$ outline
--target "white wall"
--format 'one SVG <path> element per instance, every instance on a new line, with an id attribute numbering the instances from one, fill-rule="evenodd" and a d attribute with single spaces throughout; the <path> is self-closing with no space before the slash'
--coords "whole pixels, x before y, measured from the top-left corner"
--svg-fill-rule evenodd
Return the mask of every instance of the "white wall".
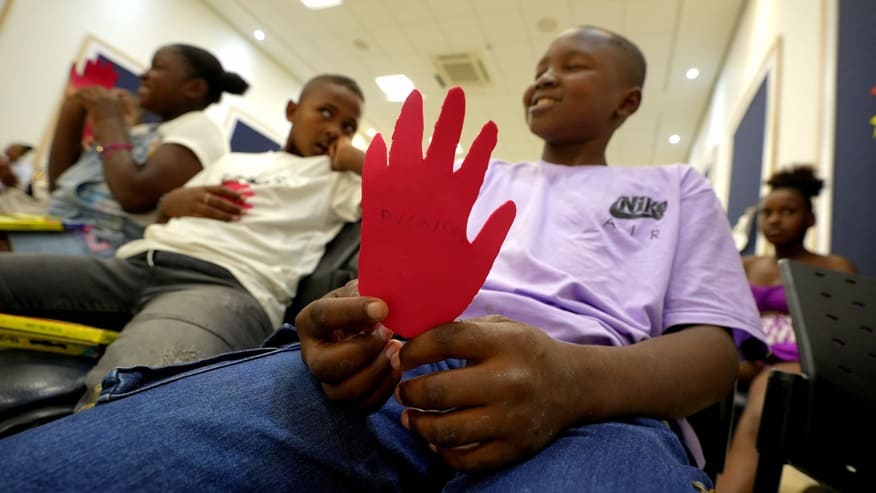
<path id="1" fill-rule="evenodd" d="M 827 149 L 832 148 L 832 112 L 833 100 L 829 88 L 833 85 L 835 57 L 833 39 L 835 29 L 834 0 L 750 0 L 741 19 L 714 91 L 713 96 L 691 149 L 689 162 L 701 169 L 714 160 L 711 174 L 716 191 L 726 205 L 729 193 L 731 152 L 733 134 L 751 99 L 766 73 L 770 71 L 771 85 L 768 89 L 767 126 L 764 155 L 764 179 L 776 169 L 796 163 L 813 163 L 821 176 L 830 179 L 832 167 Z M 829 248 L 829 213 L 830 196 L 828 190 L 818 202 L 819 223 L 809 242 L 812 247 L 822 250 Z M 759 250 L 764 250 L 761 240 Z"/>
<path id="2" fill-rule="evenodd" d="M 289 73 L 259 51 L 209 8 L 197 0 L 13 0 L 8 15 L 0 29 L 0 65 L 3 69 L 0 103 L 4 116 L 0 119 L 0 143 L 13 140 L 29 141 L 39 144 L 56 113 L 70 65 L 75 59 L 87 34 L 92 34 L 147 67 L 156 48 L 168 43 L 183 42 L 200 46 L 214 53 L 228 70 L 237 72 L 250 83 L 250 90 L 243 96 L 224 95 L 220 104 L 212 106 L 208 113 L 224 131 L 230 107 L 242 110 L 267 128 L 262 129 L 284 139 L 288 129 L 284 113 L 286 100 L 298 94 L 302 84 Z"/>

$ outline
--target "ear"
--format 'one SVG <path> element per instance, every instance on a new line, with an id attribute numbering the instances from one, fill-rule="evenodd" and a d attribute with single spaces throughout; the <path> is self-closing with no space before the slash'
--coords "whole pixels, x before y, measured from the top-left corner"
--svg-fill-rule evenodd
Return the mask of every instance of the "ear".
<path id="1" fill-rule="evenodd" d="M 199 78 L 193 78 L 184 82 L 182 93 L 188 98 L 200 101 L 206 99 L 208 90 L 208 86 L 206 80 Z"/>
<path id="2" fill-rule="evenodd" d="M 298 104 L 294 101 L 290 99 L 287 103 L 286 110 L 286 119 L 292 124 L 294 114 L 298 107 Z"/>
<path id="3" fill-rule="evenodd" d="M 638 109 L 641 103 L 642 94 L 641 93 L 641 87 L 636 86 L 627 89 L 622 92 L 619 104 L 615 111 L 616 116 L 622 119 L 625 119 L 634 114 Z"/>

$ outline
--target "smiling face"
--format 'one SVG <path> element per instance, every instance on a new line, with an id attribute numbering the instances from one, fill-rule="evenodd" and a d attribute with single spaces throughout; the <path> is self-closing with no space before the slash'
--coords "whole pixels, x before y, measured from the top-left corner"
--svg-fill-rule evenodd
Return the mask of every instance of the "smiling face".
<path id="1" fill-rule="evenodd" d="M 362 99 L 348 88 L 330 81 L 323 81 L 308 88 L 303 94 L 300 103 L 289 102 L 287 106 L 287 118 L 293 126 L 286 144 L 286 151 L 304 157 L 327 154 L 329 147 L 339 137 L 344 136 L 352 138 L 356 131 L 361 113 Z"/>
<path id="2" fill-rule="evenodd" d="M 141 107 L 159 115 L 166 120 L 191 110 L 205 107 L 206 82 L 202 79 L 195 79 L 190 76 L 190 68 L 185 58 L 174 47 L 163 47 L 154 54 L 150 68 L 141 75 L 141 84 L 137 92 L 139 102 Z"/>
<path id="3" fill-rule="evenodd" d="M 548 144 L 561 144 L 580 143 L 592 140 L 602 140 L 606 142 L 617 127 L 638 108 L 641 95 L 641 87 L 631 83 L 627 72 L 629 64 L 619 47 L 611 42 L 611 34 L 595 28 L 581 28 L 565 32 L 555 39 L 537 65 L 535 81 L 525 90 L 523 100 L 527 122 L 531 131 L 540 137 Z"/>
<path id="4" fill-rule="evenodd" d="M 759 227 L 768 241 L 777 246 L 784 246 L 797 243 L 802 244 L 806 232 L 814 223 L 814 216 L 805 197 L 798 190 L 791 188 L 778 188 L 773 190 L 763 199 L 759 214 Z"/>

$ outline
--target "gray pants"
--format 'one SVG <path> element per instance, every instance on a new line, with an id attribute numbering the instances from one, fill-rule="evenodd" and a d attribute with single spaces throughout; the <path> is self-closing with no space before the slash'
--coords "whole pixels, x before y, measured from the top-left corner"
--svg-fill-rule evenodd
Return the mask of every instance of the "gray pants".
<path id="1" fill-rule="evenodd" d="M 243 288 L 227 270 L 217 265 L 190 257 L 169 252 L 153 251 L 127 259 L 99 259 L 90 257 L 37 254 L 0 254 L 0 312 L 76 322 L 104 328 L 123 329 L 85 379 L 89 390 L 98 385 L 109 370 L 118 367 L 142 365 L 154 366 L 198 359 L 229 351 L 258 346 L 273 328 L 263 309 L 251 294 Z"/>

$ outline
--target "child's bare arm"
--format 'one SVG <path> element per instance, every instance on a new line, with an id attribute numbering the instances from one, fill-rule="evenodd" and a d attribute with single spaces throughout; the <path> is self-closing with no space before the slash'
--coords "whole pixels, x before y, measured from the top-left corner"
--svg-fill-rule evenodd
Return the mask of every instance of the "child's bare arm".
<path id="1" fill-rule="evenodd" d="M 408 408 L 403 415 L 402 423 L 432 444 L 445 462 L 460 470 L 476 470 L 497 467 L 528 457 L 541 449 L 565 428 L 577 423 L 600 421 L 626 416 L 648 416 L 658 418 L 682 417 L 717 401 L 729 391 L 736 373 L 736 355 L 732 339 L 722 328 L 698 326 L 631 346 L 615 347 L 578 345 L 559 342 L 533 327 L 499 317 L 489 317 L 437 327 L 409 341 L 392 362 L 401 369 L 410 369 L 426 362 L 452 357 L 468 360 L 465 368 L 433 374 L 401 382 L 396 397 Z"/>
<path id="2" fill-rule="evenodd" d="M 79 98 L 74 93 L 65 98 L 61 108 L 51 144 L 48 161 L 48 182 L 50 191 L 55 190 L 57 178 L 78 160 L 82 152 L 82 136 L 85 125 L 86 111 Z"/>
<path id="3" fill-rule="evenodd" d="M 329 154 L 333 169 L 337 171 L 351 171 L 361 176 L 364 162 L 364 152 L 353 146 L 350 137 L 342 136 L 333 142 L 329 150 Z"/>
<path id="4" fill-rule="evenodd" d="M 642 415 L 660 418 L 679 418 L 690 415 L 719 400 L 730 392 L 737 373 L 738 357 L 732 337 L 726 329 L 713 326 L 698 325 L 633 345 L 618 348 L 606 347 L 606 370 L 612 377 L 606 378 L 613 383 L 605 388 L 609 392 L 603 397 L 607 406 L 604 413 L 607 417 L 623 415 Z"/>

